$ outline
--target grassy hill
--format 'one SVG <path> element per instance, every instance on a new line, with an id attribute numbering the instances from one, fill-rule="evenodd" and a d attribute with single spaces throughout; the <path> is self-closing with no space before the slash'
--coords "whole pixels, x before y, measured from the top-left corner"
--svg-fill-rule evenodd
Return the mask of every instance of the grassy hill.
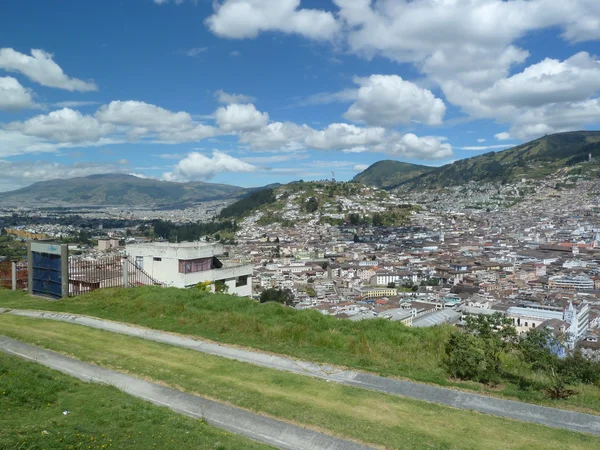
<path id="1" fill-rule="evenodd" d="M 434 168 L 426 166 L 413 164 L 391 160 L 383 160 L 375 163 L 359 174 L 354 177 L 352 181 L 384 189 L 396 186 L 425 173 L 431 172 Z"/>
<path id="2" fill-rule="evenodd" d="M 216 200 L 239 197 L 248 193 L 249 189 L 229 185 L 198 182 L 179 183 L 140 178 L 131 175 L 121 174 L 103 174 L 67 179 L 61 179 L 39 182 L 24 188 L 0 194 L 0 201 L 13 204 L 58 203 L 73 205 L 155 205 L 184 206 L 204 201 Z"/>
<path id="3" fill-rule="evenodd" d="M 472 181 L 487 181 L 506 182 L 521 178 L 540 178 L 551 174 L 559 169 L 572 166 L 587 160 L 590 153 L 594 159 L 600 158 L 600 131 L 577 131 L 549 135 L 503 151 L 489 153 L 461 160 L 436 168 L 389 161 L 380 161 L 356 176 L 355 180 L 366 184 L 390 189 L 400 187 L 412 190 L 438 188 L 460 185 Z"/>
<path id="4" fill-rule="evenodd" d="M 255 192 L 223 209 L 220 214 L 220 219 L 241 219 L 253 216 L 258 225 L 268 225 L 278 223 L 283 226 L 292 226 L 300 222 L 316 221 L 321 224 L 340 225 L 349 220 L 354 225 L 367 222 L 377 225 L 405 225 L 414 207 L 402 203 L 400 198 L 384 190 L 353 182 L 308 182 L 298 181 L 272 189 L 265 189 L 259 192 Z"/>

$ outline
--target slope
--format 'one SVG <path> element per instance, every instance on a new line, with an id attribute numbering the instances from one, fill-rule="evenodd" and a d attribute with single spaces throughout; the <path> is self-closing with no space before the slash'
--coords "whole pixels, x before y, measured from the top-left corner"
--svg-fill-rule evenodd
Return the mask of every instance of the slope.
<path id="1" fill-rule="evenodd" d="M 354 177 L 352 181 L 385 189 L 391 187 L 396 186 L 415 177 L 433 170 L 433 167 L 418 165 L 392 160 L 383 160 L 375 163 L 359 174 Z"/>

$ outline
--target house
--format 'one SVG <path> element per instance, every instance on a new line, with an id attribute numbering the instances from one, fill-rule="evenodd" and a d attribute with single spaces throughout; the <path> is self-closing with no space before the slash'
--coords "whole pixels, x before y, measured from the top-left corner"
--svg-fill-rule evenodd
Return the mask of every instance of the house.
<path id="1" fill-rule="evenodd" d="M 223 282 L 228 288 L 228 292 L 242 296 L 252 296 L 253 265 L 239 264 L 226 264 L 217 258 L 224 253 L 223 245 L 216 243 L 194 242 L 175 243 L 163 242 L 151 242 L 140 244 L 126 245 L 126 253 L 134 264 L 145 271 L 152 277 L 168 286 L 183 288 L 193 287 L 201 282 Z"/>

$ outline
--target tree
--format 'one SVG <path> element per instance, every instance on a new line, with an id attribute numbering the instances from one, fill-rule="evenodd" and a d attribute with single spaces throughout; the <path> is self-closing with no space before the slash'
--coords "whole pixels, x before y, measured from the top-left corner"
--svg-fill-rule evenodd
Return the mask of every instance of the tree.
<path id="1" fill-rule="evenodd" d="M 396 288 L 396 283 L 394 282 L 389 282 L 387 286 L 388 288 L 392 289 Z"/>
<path id="2" fill-rule="evenodd" d="M 283 289 L 279 289 L 271 288 L 262 292 L 260 296 L 260 303 L 273 302 L 284 304 L 289 306 L 293 305 L 294 296 L 291 290 L 286 288 L 282 290 Z"/>
<path id="3" fill-rule="evenodd" d="M 229 288 L 229 287 L 224 280 L 216 280 L 214 283 L 216 293 L 227 293 Z"/>
<path id="4" fill-rule="evenodd" d="M 318 210 L 319 206 L 318 200 L 314 197 L 310 197 L 304 204 L 304 208 L 306 212 L 311 213 L 315 212 Z"/>
<path id="5" fill-rule="evenodd" d="M 484 314 L 473 316 L 466 316 L 463 332 L 458 331 L 453 334 L 446 345 L 445 352 L 445 365 L 450 374 L 457 377 L 492 384 L 496 384 L 500 381 L 502 373 L 502 355 L 515 347 L 518 341 L 517 333 L 512 320 L 499 313 L 488 315 Z M 462 364 L 465 368 L 461 369 Z"/>

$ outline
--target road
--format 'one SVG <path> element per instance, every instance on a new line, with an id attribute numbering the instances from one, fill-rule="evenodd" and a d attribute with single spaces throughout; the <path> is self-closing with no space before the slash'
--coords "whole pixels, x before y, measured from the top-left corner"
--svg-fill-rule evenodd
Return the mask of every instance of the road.
<path id="1" fill-rule="evenodd" d="M 195 418 L 203 419 L 209 424 L 217 427 L 281 449 L 290 450 L 312 450 L 316 449 L 335 450 L 366 450 L 370 448 L 353 442 L 334 437 L 253 413 L 248 411 L 169 388 L 64 356 L 57 353 L 35 347 L 0 335 L 0 351 L 38 363 L 87 382 L 96 382 L 113 386 L 126 393 L 161 406 L 165 406 L 179 413 Z"/>
<path id="2" fill-rule="evenodd" d="M 24 310 L 4 310 L 0 309 L 0 313 L 68 322 L 190 349 L 204 353 L 219 356 L 273 369 L 309 376 L 390 394 L 446 405 L 451 407 L 479 412 L 526 422 L 536 423 L 552 427 L 600 435 L 600 416 L 586 414 L 486 396 L 457 390 L 390 378 L 298 360 L 292 358 L 232 347 L 198 339 L 121 323 L 74 314 Z"/>

